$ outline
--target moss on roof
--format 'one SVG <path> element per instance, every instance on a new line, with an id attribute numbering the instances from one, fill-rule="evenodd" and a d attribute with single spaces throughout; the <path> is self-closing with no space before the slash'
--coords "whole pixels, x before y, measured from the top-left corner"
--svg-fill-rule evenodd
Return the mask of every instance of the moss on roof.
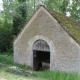
<path id="1" fill-rule="evenodd" d="M 57 20 L 60 25 L 64 27 L 67 32 L 74 38 L 79 45 L 80 45 L 80 24 L 76 21 L 75 20 L 68 17 L 53 10 L 48 10 L 53 17 Z"/>

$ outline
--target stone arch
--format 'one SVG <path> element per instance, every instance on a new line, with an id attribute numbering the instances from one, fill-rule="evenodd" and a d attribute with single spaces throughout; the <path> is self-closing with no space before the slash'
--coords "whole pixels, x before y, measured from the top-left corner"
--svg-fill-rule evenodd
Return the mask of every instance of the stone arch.
<path id="1" fill-rule="evenodd" d="M 33 70 L 33 47 L 34 43 L 38 40 L 45 40 L 43 41 L 47 42 L 47 45 L 48 43 L 50 50 L 49 48 L 50 52 L 50 70 L 54 69 L 55 67 L 55 61 L 53 61 L 53 57 L 55 54 L 55 48 L 53 42 L 53 41 L 46 37 L 42 35 L 36 35 L 36 36 L 29 40 L 28 45 L 29 43 L 28 51 L 30 52 L 29 57 L 30 55 L 30 59 L 28 63 L 30 67 L 31 66 Z M 54 68 L 53 66 L 54 64 Z"/>
<path id="2" fill-rule="evenodd" d="M 33 49 L 32 47 L 33 50 L 46 51 L 50 51 L 50 48 L 47 42 L 41 39 L 39 39 L 35 41 L 33 45 Z"/>
<path id="3" fill-rule="evenodd" d="M 50 69 L 50 50 L 49 46 L 47 42 L 41 39 L 38 39 L 38 40 L 34 42 L 32 50 L 33 50 L 33 70 L 47 69 Z"/>

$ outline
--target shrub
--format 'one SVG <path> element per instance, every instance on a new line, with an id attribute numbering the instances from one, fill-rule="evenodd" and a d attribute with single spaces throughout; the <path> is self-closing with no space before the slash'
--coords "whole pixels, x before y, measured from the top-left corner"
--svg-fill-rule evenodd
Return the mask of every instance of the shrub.
<path id="1" fill-rule="evenodd" d="M 12 39 L 13 41 L 12 34 L 11 30 L 6 29 L 4 28 L 0 28 L 0 52 L 2 52 L 7 50 L 11 47 Z"/>
<path id="2" fill-rule="evenodd" d="M 5 65 L 13 65 L 14 64 L 13 59 L 13 57 L 12 56 L 4 55 L 0 54 L 0 63 L 4 64 Z M 7 53 L 6 52 L 6 54 L 7 54 Z"/>

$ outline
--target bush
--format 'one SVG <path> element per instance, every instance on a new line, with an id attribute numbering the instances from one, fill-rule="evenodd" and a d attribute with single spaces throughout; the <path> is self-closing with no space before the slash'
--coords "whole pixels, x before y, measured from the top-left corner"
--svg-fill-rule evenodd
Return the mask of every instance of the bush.
<path id="1" fill-rule="evenodd" d="M 12 45 L 12 41 L 13 39 L 11 30 L 6 29 L 4 28 L 0 28 L 0 52 L 3 52 L 9 49 Z"/>
<path id="2" fill-rule="evenodd" d="M 13 65 L 14 64 L 13 60 L 13 57 L 9 55 L 8 57 L 8 55 L 4 55 L 0 54 L 0 63 L 1 63 L 7 66 L 8 65 Z M 7 54 L 7 53 L 6 52 L 6 54 Z"/>

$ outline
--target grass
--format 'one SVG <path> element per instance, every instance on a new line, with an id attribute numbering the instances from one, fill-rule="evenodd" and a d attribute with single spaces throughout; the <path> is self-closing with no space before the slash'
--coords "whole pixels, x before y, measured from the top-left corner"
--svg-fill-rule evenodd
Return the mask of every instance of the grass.
<path id="1" fill-rule="evenodd" d="M 80 80 L 80 76 L 79 78 L 78 74 L 74 73 L 68 73 L 56 71 L 44 71 L 42 72 L 38 72 L 38 73 L 33 75 L 34 77 L 38 77 L 39 79 L 39 77 L 44 79 L 51 80 Z"/>
<path id="2" fill-rule="evenodd" d="M 6 70 L 1 68 L 0 69 L 0 79 L 9 80 L 26 80 L 26 77 L 24 76 L 16 75 L 12 73 L 6 72 Z"/>
<path id="3" fill-rule="evenodd" d="M 25 76 L 21 75 L 8 72 L 6 72 L 6 70 L 2 68 L 0 68 L 0 80 L 44 80 L 40 78 L 36 78 L 31 76 Z"/>
<path id="4" fill-rule="evenodd" d="M 27 69 L 25 70 L 30 69 L 30 67 L 23 65 L 19 65 L 21 64 L 14 63 L 13 58 L 13 56 L 11 52 L 11 56 L 10 53 L 5 53 L 1 54 L 0 52 L 0 63 L 1 63 L 7 66 L 15 66 L 19 67 L 23 69 Z M 9 55 L 8 55 L 6 54 L 10 54 Z"/>
<path id="5" fill-rule="evenodd" d="M 7 80 L 80 80 L 80 78 L 77 73 L 70 73 L 55 71 L 37 71 L 36 74 L 33 74 L 29 76 L 25 76 L 21 74 L 19 74 L 19 73 L 14 71 L 7 68 L 8 69 L 2 68 L 0 68 L 0 79 L 3 78 Z M 22 65 L 14 63 L 13 58 L 13 56 L 11 55 L 7 55 L 7 53 L 5 54 L 0 54 L 0 63 L 1 63 L 9 67 L 12 66 L 16 66 L 25 70 L 26 68 L 26 70 L 29 68 L 24 65 Z"/>
<path id="6" fill-rule="evenodd" d="M 13 61 L 13 57 L 11 56 L 5 55 L 1 55 L 0 53 L 0 63 L 2 63 L 8 65 L 13 65 L 14 64 Z"/>

